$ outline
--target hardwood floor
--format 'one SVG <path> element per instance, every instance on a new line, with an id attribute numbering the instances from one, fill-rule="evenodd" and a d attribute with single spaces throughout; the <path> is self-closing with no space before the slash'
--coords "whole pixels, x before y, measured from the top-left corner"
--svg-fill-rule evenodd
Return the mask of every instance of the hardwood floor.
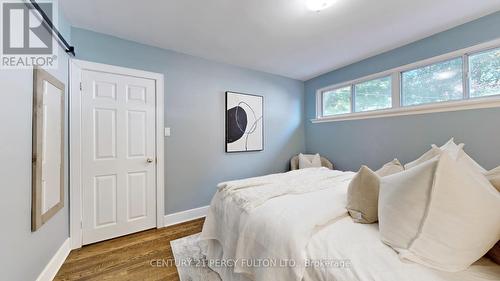
<path id="1" fill-rule="evenodd" d="M 113 239 L 85 246 L 80 249 L 72 251 L 62 266 L 54 280 L 58 281 L 65 280 L 163 280 L 174 281 L 179 279 L 175 265 L 168 262 L 163 264 L 161 261 L 173 260 L 173 256 L 169 241 L 201 232 L 204 218 L 165 228 L 149 230 Z"/>

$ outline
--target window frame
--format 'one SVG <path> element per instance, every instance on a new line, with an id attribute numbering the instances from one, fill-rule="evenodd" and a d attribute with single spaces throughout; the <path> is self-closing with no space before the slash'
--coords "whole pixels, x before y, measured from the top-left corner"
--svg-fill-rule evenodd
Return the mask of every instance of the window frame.
<path id="1" fill-rule="evenodd" d="M 466 78 L 468 80 L 468 69 L 465 68 L 466 63 L 468 67 L 468 56 L 473 53 L 466 54 L 457 56 L 453 56 L 435 61 L 431 63 L 422 65 L 404 70 L 399 71 L 400 81 L 400 102 L 399 107 L 406 108 L 418 106 L 422 106 L 432 104 L 437 104 L 450 102 L 459 101 L 467 99 L 468 93 L 466 93 L 466 87 L 465 82 Z M 461 59 L 462 63 L 462 98 L 460 99 L 444 101 L 436 102 L 425 103 L 412 105 L 403 105 L 403 73 L 407 72 L 430 66 L 442 63 L 451 61 L 457 59 Z"/>
<path id="2" fill-rule="evenodd" d="M 500 48 L 500 38 L 494 40 L 426 59 L 355 79 L 331 85 L 321 88 L 316 91 L 316 114 L 315 118 L 310 121 L 314 123 L 340 121 L 406 115 L 463 110 L 469 109 L 480 108 L 500 107 L 500 94 L 481 97 L 470 97 L 470 93 L 469 56 L 484 52 L 490 51 Z M 463 95 L 462 99 L 456 100 L 405 106 L 402 105 L 402 76 L 404 72 L 447 61 L 458 58 L 462 58 L 462 79 Z M 355 112 L 355 94 L 354 85 L 372 80 L 383 78 L 390 76 L 392 81 L 391 89 L 392 93 L 392 107 L 384 109 L 373 110 L 369 111 Z M 335 90 L 351 86 L 351 113 L 332 115 L 323 115 L 323 92 Z"/>
<path id="3" fill-rule="evenodd" d="M 325 90 L 321 92 L 321 110 L 323 114 L 324 108 L 324 102 L 323 104 L 324 98 L 324 94 L 328 92 L 333 91 L 339 90 L 343 88 L 346 88 L 350 85 L 347 85 L 343 87 L 340 87 L 328 90 Z M 352 87 L 350 87 L 351 92 L 350 105 L 350 109 L 352 113 L 352 110 L 354 102 L 352 92 Z M 327 116 L 335 116 L 349 114 L 351 113 L 342 113 L 343 114 L 324 115 Z"/>
<path id="4" fill-rule="evenodd" d="M 356 113 L 371 112 L 385 110 L 392 108 L 394 106 L 393 99 L 393 91 L 392 87 L 394 86 L 393 79 L 394 79 L 393 75 L 386 75 L 377 78 L 373 78 L 368 80 L 362 81 L 357 82 L 352 84 L 351 90 L 352 95 L 352 99 L 354 99 L 353 103 L 352 101 L 351 113 Z M 390 107 L 379 109 L 368 110 L 362 111 L 356 111 L 356 103 L 355 105 L 356 97 L 356 85 L 375 80 L 383 79 L 385 78 L 389 78 L 391 83 L 391 102 L 392 106 Z"/>
<path id="5" fill-rule="evenodd" d="M 467 68 L 463 68 L 467 70 L 466 77 L 466 84 L 464 87 L 464 93 L 466 89 L 467 95 L 466 99 L 479 99 L 489 97 L 499 97 L 500 93 L 496 95 L 482 96 L 471 97 L 470 94 L 470 78 L 471 80 L 470 73 L 470 64 L 469 57 L 475 55 L 492 51 L 497 49 L 500 50 L 500 43 L 499 43 L 495 46 L 491 46 L 487 48 L 483 48 L 483 49 L 472 52 L 467 53 L 469 54 L 464 55 L 464 58 L 466 55 L 467 59 L 466 64 Z"/>

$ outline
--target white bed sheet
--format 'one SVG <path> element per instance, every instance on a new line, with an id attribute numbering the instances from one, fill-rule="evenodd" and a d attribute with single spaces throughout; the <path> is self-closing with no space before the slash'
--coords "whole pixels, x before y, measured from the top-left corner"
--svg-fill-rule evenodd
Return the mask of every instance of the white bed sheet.
<path id="1" fill-rule="evenodd" d="M 307 248 L 308 258 L 312 260 L 320 260 L 324 259 L 328 261 L 349 259 L 349 266 L 345 268 L 326 267 L 308 268 L 304 280 L 327 281 L 349 281 L 358 280 L 363 281 L 367 280 L 382 281 L 469 281 L 500 280 L 500 266 L 486 258 L 482 258 L 465 271 L 453 273 L 436 270 L 411 262 L 404 262 L 399 259 L 398 254 L 389 247 L 381 242 L 379 237 L 378 224 L 362 224 L 354 223 L 349 216 L 325 227 L 313 236 Z"/>

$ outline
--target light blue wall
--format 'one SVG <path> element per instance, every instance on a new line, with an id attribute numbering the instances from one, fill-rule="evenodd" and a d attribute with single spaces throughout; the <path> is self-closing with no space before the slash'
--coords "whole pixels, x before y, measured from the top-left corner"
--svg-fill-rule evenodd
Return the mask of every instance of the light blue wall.
<path id="1" fill-rule="evenodd" d="M 379 72 L 495 39 L 500 37 L 500 11 L 479 19 L 402 47 L 325 74 L 307 81 L 305 85 L 306 150 L 312 153 L 318 152 L 333 161 L 340 170 L 357 170 L 363 163 L 375 169 L 396 156 L 403 162 L 412 160 L 428 149 L 431 143 L 441 144 L 454 135 L 457 140 L 466 144 L 465 150 L 481 164 L 490 169 L 500 164 L 500 131 L 498 125 L 500 121 L 500 109 L 485 109 L 396 117 L 313 124 L 308 120 L 315 118 L 315 94 L 317 89 Z"/>
<path id="2" fill-rule="evenodd" d="M 215 62 L 171 51 L 148 46 L 77 28 L 72 28 L 72 39 L 76 47 L 77 58 L 97 62 L 163 73 L 165 77 L 165 125 L 172 128 L 172 136 L 165 139 L 166 170 L 165 205 L 167 214 L 208 205 L 216 189 L 216 184 L 222 181 L 285 171 L 291 156 L 304 150 L 303 105 L 303 82 L 282 77 Z M 225 154 L 224 149 L 224 93 L 229 90 L 264 95 L 264 121 L 265 137 L 264 152 Z"/>
<path id="3" fill-rule="evenodd" d="M 36 232 L 31 232 L 31 178 L 32 124 L 33 72 L 30 68 L 29 70 L 0 70 L 0 93 L 3 107 L 0 111 L 0 172 L 0 220 L 2 224 L 0 232 L 0 280 L 35 280 L 69 235 L 68 179 L 68 139 L 66 133 L 65 140 L 65 205 L 62 209 Z M 58 57 L 59 57 L 58 68 L 47 70 L 53 75 L 67 85 L 68 77 L 68 57 L 60 47 Z M 59 29 L 66 38 L 70 39 L 70 28 L 63 15 L 59 14 Z M 66 125 L 68 124 L 66 108 Z"/>

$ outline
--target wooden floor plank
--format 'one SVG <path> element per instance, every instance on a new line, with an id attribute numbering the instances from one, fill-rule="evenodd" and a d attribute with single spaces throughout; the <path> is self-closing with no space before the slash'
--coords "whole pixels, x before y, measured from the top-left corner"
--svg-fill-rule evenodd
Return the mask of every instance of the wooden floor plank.
<path id="1" fill-rule="evenodd" d="M 153 229 L 105 241 L 85 246 L 80 249 L 72 251 L 60 269 L 54 280 L 59 281 L 89 280 L 90 281 L 139 280 L 154 281 L 165 280 L 178 281 L 179 279 L 175 265 L 169 266 L 152 266 L 151 262 L 157 260 L 173 260 L 173 254 L 170 245 L 170 241 L 194 234 L 201 231 L 204 220 L 203 218 L 160 229 Z"/>

